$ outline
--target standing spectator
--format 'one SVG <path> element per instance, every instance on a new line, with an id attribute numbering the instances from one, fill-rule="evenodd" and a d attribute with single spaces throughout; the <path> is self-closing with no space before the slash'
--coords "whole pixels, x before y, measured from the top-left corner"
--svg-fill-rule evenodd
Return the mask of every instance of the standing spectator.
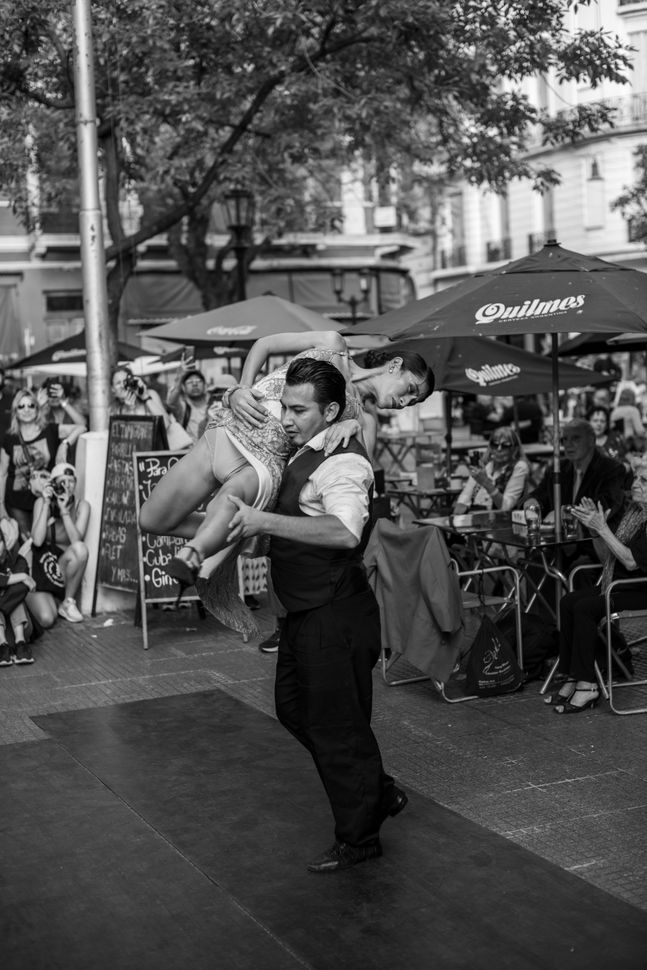
<path id="1" fill-rule="evenodd" d="M 113 399 L 110 409 L 111 415 L 144 415 L 148 414 L 162 416 L 167 427 L 169 421 L 169 416 L 159 395 L 154 389 L 149 387 L 141 377 L 134 375 L 131 369 L 126 365 L 119 365 L 113 372 L 111 380 Z"/>
<path id="2" fill-rule="evenodd" d="M 36 590 L 28 595 L 27 604 L 37 621 L 46 629 L 55 623 L 57 614 L 70 622 L 77 623 L 82 621 L 83 617 L 76 603 L 76 598 L 88 560 L 88 549 L 84 539 L 88 524 L 90 511 L 89 503 L 85 499 L 76 500 L 76 472 L 72 465 L 63 461 L 52 469 L 50 481 L 42 487 L 42 493 L 35 499 L 32 530 L 32 575 L 36 583 Z M 35 567 L 43 553 L 49 557 L 50 566 L 41 572 Z M 57 599 L 61 601 L 57 608 Z"/>
<path id="3" fill-rule="evenodd" d="M 12 413 L 11 411 L 12 395 L 6 385 L 5 369 L 0 365 L 0 448 L 10 426 Z"/>
<path id="4" fill-rule="evenodd" d="M 516 427 L 522 444 L 535 443 L 540 442 L 544 424 L 544 415 L 535 395 L 528 395 L 517 398 L 516 405 L 516 426 L 515 423 L 515 407 L 511 405 L 505 406 L 501 421 L 502 425 L 508 425 Z"/>
<path id="5" fill-rule="evenodd" d="M 645 434 L 640 412 L 635 402 L 635 392 L 630 388 L 625 388 L 620 393 L 617 406 L 613 408 L 610 418 L 611 427 L 621 433 L 629 450 L 643 452 L 645 447 Z"/>
<path id="6" fill-rule="evenodd" d="M 174 382 L 169 388 L 166 398 L 166 407 L 186 431 L 194 443 L 198 441 L 206 420 L 210 400 L 207 390 L 207 384 L 204 376 L 201 371 L 196 368 L 193 356 L 183 354 Z"/>
<path id="7" fill-rule="evenodd" d="M 59 425 L 59 435 L 65 438 L 68 445 L 66 459 L 73 464 L 75 459 L 76 442 L 80 436 L 87 428 L 87 423 L 84 417 L 70 401 L 64 385 L 58 378 L 54 377 L 46 380 L 37 393 L 37 398 L 46 421 L 55 423 Z"/>
<path id="8" fill-rule="evenodd" d="M 591 408 L 587 415 L 587 419 L 594 429 L 596 447 L 603 453 L 622 462 L 627 452 L 627 446 L 623 437 L 619 431 L 610 429 L 610 413 L 608 409 L 601 406 Z"/>
<path id="9" fill-rule="evenodd" d="M 10 516 L 16 519 L 23 535 L 29 535 L 35 499 L 29 485 L 31 472 L 41 469 L 51 469 L 57 461 L 65 460 L 71 435 L 60 440 L 60 426 L 52 422 L 47 422 L 39 406 L 36 395 L 27 389 L 17 391 L 12 403 L 12 420 L 0 450 L 0 516 Z"/>

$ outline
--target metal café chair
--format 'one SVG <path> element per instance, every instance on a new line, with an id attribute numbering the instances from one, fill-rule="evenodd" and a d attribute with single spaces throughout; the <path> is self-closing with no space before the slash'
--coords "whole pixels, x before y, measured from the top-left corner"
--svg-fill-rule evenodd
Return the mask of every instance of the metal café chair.
<path id="1" fill-rule="evenodd" d="M 647 713 L 647 691 L 639 691 L 643 687 L 647 687 L 647 648 L 642 656 L 640 651 L 634 654 L 634 650 L 647 641 L 647 604 L 645 609 L 614 610 L 612 606 L 613 591 L 628 586 L 647 585 L 647 577 L 638 577 L 634 579 L 612 580 L 605 594 L 605 614 L 598 625 L 598 632 L 606 650 L 606 672 L 602 672 L 597 658 L 594 663 L 595 674 L 603 697 L 609 701 L 611 712 L 621 715 Z M 631 670 L 620 656 L 613 641 L 614 629 L 619 633 L 622 623 L 628 623 L 635 627 L 642 627 L 645 632 L 624 640 L 632 653 Z M 601 571 L 600 564 L 584 564 L 573 569 L 568 578 L 568 588 L 570 593 L 574 589 L 577 576 L 583 572 L 592 570 Z M 618 693 L 628 688 L 638 689 L 639 704 L 632 706 L 627 705 L 621 706 L 618 701 Z M 559 660 L 557 657 L 540 689 L 540 694 L 544 694 L 557 670 Z M 634 663 L 644 669 L 644 677 L 636 677 L 634 670 Z M 621 680 L 614 673 L 614 669 L 620 676 Z"/>

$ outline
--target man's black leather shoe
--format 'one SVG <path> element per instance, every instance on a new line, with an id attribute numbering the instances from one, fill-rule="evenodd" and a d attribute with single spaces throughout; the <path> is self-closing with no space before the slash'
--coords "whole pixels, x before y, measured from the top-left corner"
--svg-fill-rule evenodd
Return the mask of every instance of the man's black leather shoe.
<path id="1" fill-rule="evenodd" d="M 395 786 L 393 786 L 392 796 L 388 804 L 384 809 L 384 819 L 388 816 L 394 817 L 400 813 L 405 808 L 408 803 L 408 797 L 404 791 Z"/>
<path id="2" fill-rule="evenodd" d="M 361 862 L 382 856 L 382 848 L 379 841 L 362 846 L 353 846 L 343 843 L 336 842 L 331 848 L 315 859 L 312 863 L 308 864 L 307 869 L 312 872 L 319 873 L 333 872 L 348 868 Z"/>

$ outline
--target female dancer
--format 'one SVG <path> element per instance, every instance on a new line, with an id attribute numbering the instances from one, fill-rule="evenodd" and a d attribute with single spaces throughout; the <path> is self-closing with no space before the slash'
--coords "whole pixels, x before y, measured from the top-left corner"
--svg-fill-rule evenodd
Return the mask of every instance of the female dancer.
<path id="1" fill-rule="evenodd" d="M 145 531 L 179 536 L 191 540 L 169 564 L 167 572 L 185 586 L 194 583 L 204 562 L 201 575 L 207 575 L 233 551 L 225 542 L 233 509 L 228 497 L 231 493 L 256 508 L 267 508 L 275 501 L 285 463 L 291 452 L 291 444 L 280 423 L 280 404 L 287 364 L 253 384 L 269 356 L 299 354 L 332 362 L 347 379 L 347 404 L 343 421 L 332 427 L 327 446 L 330 451 L 354 434 L 362 433 L 369 453 L 375 444 L 376 420 L 362 409 L 362 398 L 371 396 L 380 408 L 401 408 L 421 402 L 434 390 L 433 374 L 419 355 L 394 354 L 377 368 L 362 368 L 350 358 L 345 340 L 335 331 L 281 334 L 259 339 L 252 347 L 243 368 L 240 386 L 226 393 L 222 410 L 215 413 L 199 443 L 164 476 L 140 511 L 140 526 Z M 196 511 L 218 489 L 204 514 Z"/>

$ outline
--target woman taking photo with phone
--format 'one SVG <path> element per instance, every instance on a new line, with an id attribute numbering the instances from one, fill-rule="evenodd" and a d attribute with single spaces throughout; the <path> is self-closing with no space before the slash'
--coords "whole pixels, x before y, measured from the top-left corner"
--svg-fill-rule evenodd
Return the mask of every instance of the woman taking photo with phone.
<path id="1" fill-rule="evenodd" d="M 482 457 L 473 452 L 468 463 L 469 476 L 456 502 L 453 510 L 454 514 L 461 514 L 470 511 L 500 509 L 506 511 L 515 508 L 526 492 L 529 470 L 529 463 L 525 457 L 519 437 L 511 427 L 500 427 L 493 432 L 485 453 Z"/>

